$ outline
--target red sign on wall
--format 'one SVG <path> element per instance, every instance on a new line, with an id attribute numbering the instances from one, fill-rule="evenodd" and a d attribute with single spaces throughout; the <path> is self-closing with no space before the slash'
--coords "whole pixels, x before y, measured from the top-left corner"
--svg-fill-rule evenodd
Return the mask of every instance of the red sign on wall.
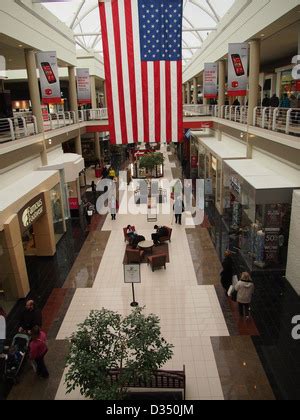
<path id="1" fill-rule="evenodd" d="M 77 197 L 72 197 L 74 198 L 69 198 L 69 206 L 70 210 L 78 210 L 79 208 L 79 202 Z"/>

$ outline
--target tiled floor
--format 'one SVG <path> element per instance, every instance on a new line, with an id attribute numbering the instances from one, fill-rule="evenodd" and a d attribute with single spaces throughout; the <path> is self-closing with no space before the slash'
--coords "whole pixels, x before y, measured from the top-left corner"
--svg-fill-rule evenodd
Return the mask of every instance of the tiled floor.
<path id="1" fill-rule="evenodd" d="M 169 246 L 171 262 L 167 266 L 167 270 L 152 272 L 146 264 L 141 266 L 142 284 L 136 286 L 136 298 L 140 305 L 145 305 L 148 313 L 153 312 L 160 317 L 162 332 L 165 338 L 175 346 L 174 357 L 165 367 L 169 369 L 181 370 L 185 364 L 187 373 L 187 399 L 223 399 L 223 394 L 216 367 L 212 346 L 210 340 L 210 336 L 229 336 L 228 331 L 214 287 L 209 285 L 198 286 L 186 233 L 184 228 L 176 225 L 173 230 L 172 241 Z M 92 289 L 78 289 L 57 337 L 58 340 L 67 338 L 76 329 L 76 325 L 84 320 L 91 309 L 100 309 L 104 307 L 125 314 L 130 313 L 130 302 L 132 301 L 131 288 L 124 284 L 122 263 L 125 247 L 122 228 L 127 225 L 134 223 L 139 233 L 149 239 L 153 230 L 153 224 L 147 224 L 146 215 L 118 215 L 117 222 L 112 222 L 108 217 L 103 227 L 103 231 L 111 231 L 101 264 Z M 78 392 L 66 397 L 63 377 L 56 397 L 57 399 L 80 398 Z M 171 225 L 172 215 L 159 215 L 158 224 Z M 172 175 L 171 168 L 166 158 L 165 176 L 171 179 Z"/>

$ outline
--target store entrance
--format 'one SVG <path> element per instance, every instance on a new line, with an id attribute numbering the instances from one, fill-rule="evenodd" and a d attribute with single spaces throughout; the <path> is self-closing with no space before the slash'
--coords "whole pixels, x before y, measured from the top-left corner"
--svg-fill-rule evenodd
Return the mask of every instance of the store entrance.
<path id="1" fill-rule="evenodd" d="M 37 251 L 36 248 L 35 236 L 33 226 L 22 234 L 22 240 L 25 258 L 27 256 L 35 256 Z"/>

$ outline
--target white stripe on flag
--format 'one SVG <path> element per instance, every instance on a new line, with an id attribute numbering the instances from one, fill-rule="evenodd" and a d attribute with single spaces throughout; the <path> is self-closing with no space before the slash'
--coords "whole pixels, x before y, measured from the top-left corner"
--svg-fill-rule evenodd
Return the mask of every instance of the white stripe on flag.
<path id="1" fill-rule="evenodd" d="M 172 139 L 170 139 L 174 142 L 178 142 L 178 92 L 177 88 L 183 88 L 176 85 L 178 84 L 177 77 L 177 62 L 172 60 L 171 65 L 171 98 L 172 120 Z"/>
<path id="2" fill-rule="evenodd" d="M 120 119 L 119 96 L 117 76 L 116 52 L 115 48 L 114 27 L 112 13 L 112 8 L 111 3 L 105 3 L 105 10 L 106 16 L 108 37 L 109 55 L 110 61 L 112 90 L 113 107 L 115 128 L 116 140 L 116 144 L 122 144 L 122 137 Z"/>
<path id="3" fill-rule="evenodd" d="M 165 61 L 160 62 L 160 110 L 161 130 L 161 137 L 160 141 L 163 143 L 166 143 L 166 68 Z"/>
<path id="4" fill-rule="evenodd" d="M 138 138 L 139 142 L 144 142 L 144 132 L 143 109 L 142 82 L 141 65 L 140 35 L 139 30 L 139 23 L 138 0 L 132 0 L 132 22 L 133 28 L 134 50 L 134 54 L 136 86 L 137 111 L 138 131 Z"/>
<path id="5" fill-rule="evenodd" d="M 151 143 L 155 142 L 155 99 L 154 78 L 154 63 L 152 62 L 148 62 L 148 91 L 149 113 L 149 142 Z"/>
<path id="6" fill-rule="evenodd" d="M 125 35 L 126 33 L 126 28 L 125 13 L 124 2 L 129 0 L 119 0 L 118 4 L 119 6 L 119 10 L 120 30 L 122 62 L 123 81 L 124 91 L 125 109 L 127 132 L 128 139 L 129 144 L 133 142 L 133 127 L 132 122 L 131 103 L 130 88 L 130 84 L 128 68 L 127 40 Z"/>

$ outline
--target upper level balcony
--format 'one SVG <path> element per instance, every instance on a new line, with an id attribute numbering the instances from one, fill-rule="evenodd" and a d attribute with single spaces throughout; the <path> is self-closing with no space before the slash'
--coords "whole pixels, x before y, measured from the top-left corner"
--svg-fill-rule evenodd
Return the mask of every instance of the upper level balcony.
<path id="1" fill-rule="evenodd" d="M 271 132 L 276 133 L 280 133 L 295 137 L 300 137 L 300 108 L 271 108 L 255 107 L 253 114 L 253 125 L 249 126 L 248 123 L 249 110 L 247 106 L 232 106 L 190 105 L 183 105 L 185 123 L 189 121 L 195 122 L 199 116 L 199 121 L 205 121 L 225 124 L 235 123 L 245 130 L 256 128 L 266 130 L 266 134 Z M 107 108 L 100 109 L 84 110 L 76 112 L 62 112 L 44 115 L 44 133 L 48 133 L 60 129 L 76 128 L 76 126 L 83 128 L 93 124 L 99 123 L 108 125 L 108 115 Z M 22 139 L 39 134 L 37 129 L 36 118 L 31 112 L 26 113 L 15 113 L 12 118 L 8 118 L 0 119 L 0 143 L 5 143 Z"/>

